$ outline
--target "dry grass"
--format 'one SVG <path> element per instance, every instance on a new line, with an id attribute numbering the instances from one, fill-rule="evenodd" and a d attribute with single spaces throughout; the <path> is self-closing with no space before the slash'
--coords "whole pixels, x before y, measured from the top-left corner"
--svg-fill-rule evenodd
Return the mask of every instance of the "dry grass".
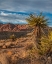
<path id="1" fill-rule="evenodd" d="M 9 57 L 14 53 L 12 51 L 8 51 L 7 53 L 7 57 L 8 55 Z"/>

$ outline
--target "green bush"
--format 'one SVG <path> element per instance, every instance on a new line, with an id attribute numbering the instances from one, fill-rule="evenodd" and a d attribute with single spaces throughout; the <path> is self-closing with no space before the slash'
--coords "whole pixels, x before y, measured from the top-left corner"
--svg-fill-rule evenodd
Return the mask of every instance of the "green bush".
<path id="1" fill-rule="evenodd" d="M 41 55 L 46 54 L 51 52 L 52 48 L 52 32 L 49 32 L 48 37 L 46 36 L 42 36 L 41 41 L 41 45 L 39 45 L 39 52 Z"/>
<path id="2" fill-rule="evenodd" d="M 15 41 L 16 37 L 13 33 L 11 36 L 10 34 L 10 39 L 12 39 L 12 41 Z"/>

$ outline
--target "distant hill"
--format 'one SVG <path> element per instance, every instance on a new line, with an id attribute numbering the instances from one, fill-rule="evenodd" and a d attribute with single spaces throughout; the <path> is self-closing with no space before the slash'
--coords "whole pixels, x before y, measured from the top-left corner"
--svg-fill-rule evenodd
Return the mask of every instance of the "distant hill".
<path id="1" fill-rule="evenodd" d="M 6 24 L 1 24 L 0 22 L 0 32 L 3 31 L 15 32 L 22 31 L 22 30 L 26 30 L 28 26 L 28 25 L 25 24 L 25 25 L 13 24 L 10 23 Z"/>

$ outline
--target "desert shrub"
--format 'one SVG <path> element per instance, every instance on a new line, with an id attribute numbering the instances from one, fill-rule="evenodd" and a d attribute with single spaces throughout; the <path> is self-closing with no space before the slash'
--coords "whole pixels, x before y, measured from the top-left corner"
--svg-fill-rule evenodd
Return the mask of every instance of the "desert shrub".
<path id="1" fill-rule="evenodd" d="M 39 45 L 39 52 L 41 55 L 46 54 L 51 52 L 52 48 L 52 32 L 49 32 L 48 37 L 46 36 L 42 36 L 41 41 L 41 45 Z"/>
<path id="2" fill-rule="evenodd" d="M 26 47 L 26 50 L 31 50 L 34 46 L 34 44 L 32 43 L 28 43 Z"/>
<path id="3" fill-rule="evenodd" d="M 15 41 L 16 37 L 13 33 L 11 36 L 10 34 L 10 39 L 12 39 L 12 41 Z"/>
<path id="4" fill-rule="evenodd" d="M 28 50 L 28 58 L 30 59 L 31 63 L 32 64 L 34 63 L 35 59 L 39 58 L 38 55 L 39 57 L 38 52 L 38 51 L 39 50 L 35 49 L 35 47 L 32 47 L 32 49 Z"/>

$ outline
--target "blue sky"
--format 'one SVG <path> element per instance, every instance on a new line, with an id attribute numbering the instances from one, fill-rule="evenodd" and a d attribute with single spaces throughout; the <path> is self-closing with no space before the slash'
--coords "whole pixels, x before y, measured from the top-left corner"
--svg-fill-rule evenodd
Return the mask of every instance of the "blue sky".
<path id="1" fill-rule="evenodd" d="M 26 19 L 29 15 L 29 14 L 33 13 L 40 14 L 38 13 L 43 12 L 43 14 L 47 17 L 45 18 L 49 18 L 48 22 L 49 21 L 50 22 L 49 26 L 52 26 L 52 0 L 0 0 L 0 23 L 8 23 L 21 24 L 25 24 L 26 22 L 25 18 Z"/>

